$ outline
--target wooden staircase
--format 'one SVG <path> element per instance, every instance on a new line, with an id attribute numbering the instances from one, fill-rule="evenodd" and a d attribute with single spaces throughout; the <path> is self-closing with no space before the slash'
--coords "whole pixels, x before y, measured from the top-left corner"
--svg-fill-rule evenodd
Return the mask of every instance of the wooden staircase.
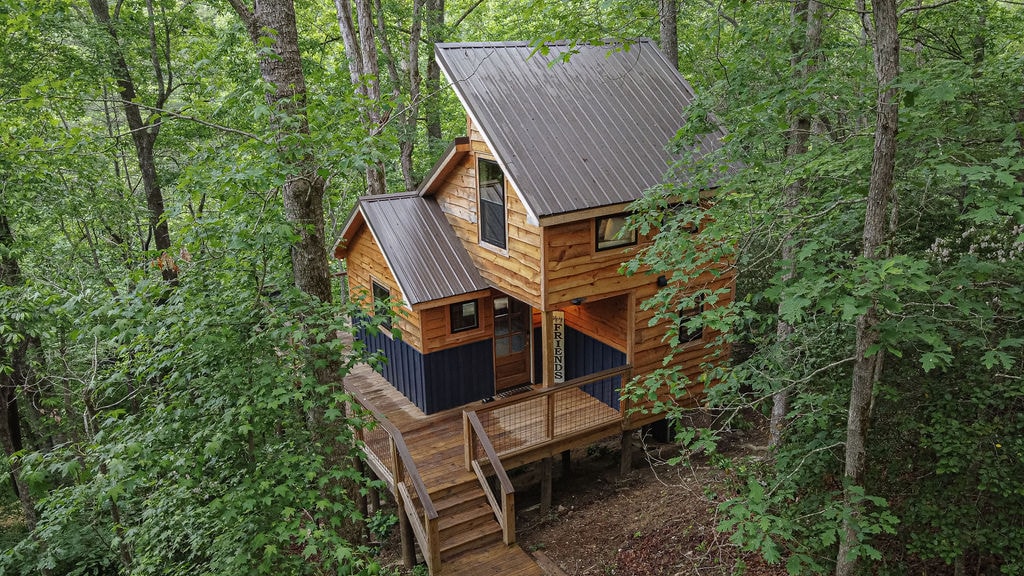
<path id="1" fill-rule="evenodd" d="M 475 479 L 430 495 L 438 514 L 442 565 L 465 552 L 498 544 L 502 545 L 502 529 L 479 483 Z"/>

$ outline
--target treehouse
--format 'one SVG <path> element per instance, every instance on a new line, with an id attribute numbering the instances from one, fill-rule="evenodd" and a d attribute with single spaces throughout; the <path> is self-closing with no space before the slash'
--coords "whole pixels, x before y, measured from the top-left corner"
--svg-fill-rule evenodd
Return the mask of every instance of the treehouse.
<path id="1" fill-rule="evenodd" d="M 653 313 L 641 307 L 667 280 L 649 273 L 619 274 L 620 265 L 651 239 L 624 230 L 630 204 L 662 180 L 673 158 L 665 147 L 681 127 L 694 91 L 650 41 L 642 40 L 625 50 L 610 51 L 607 46 L 548 45 L 546 55 L 523 43 L 438 44 L 435 55 L 467 114 L 467 136 L 456 139 L 414 192 L 362 197 L 344 228 L 333 254 L 346 261 L 349 297 L 362 302 L 368 318 L 389 307 L 395 311 L 393 323 L 378 331 L 362 324 L 358 338 L 387 357 L 379 372 L 398 395 L 369 408 L 397 434 L 415 411 L 435 438 L 418 458 L 408 431 L 403 441 L 411 458 L 403 465 L 380 449 L 370 463 L 396 487 L 405 475 L 410 496 L 404 505 L 423 513 L 415 534 L 433 571 L 440 564 L 430 543 L 430 495 L 458 492 L 458 470 L 425 471 L 413 482 L 407 469 L 435 462 L 444 451 L 442 414 L 457 414 L 450 430 L 457 468 L 471 471 L 476 461 L 501 478 L 497 468 L 544 458 L 611 434 L 628 431 L 659 417 L 635 412 L 619 391 L 624 382 L 662 367 L 669 350 L 665 323 L 652 323 Z M 707 349 L 708 330 L 685 333 L 672 361 L 695 378 L 702 362 L 724 351 Z M 515 539 L 501 496 L 489 499 L 507 544 Z M 707 272 L 693 289 L 730 287 L 734 279 L 728 274 Z M 705 152 L 720 145 L 721 132 L 704 137 Z M 386 414 L 397 398 L 417 408 Z M 375 404 L 365 386 L 357 395 L 362 404 Z"/>

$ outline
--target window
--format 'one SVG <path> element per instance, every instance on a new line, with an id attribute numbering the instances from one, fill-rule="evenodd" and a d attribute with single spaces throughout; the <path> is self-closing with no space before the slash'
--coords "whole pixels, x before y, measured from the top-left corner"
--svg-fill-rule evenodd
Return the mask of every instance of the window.
<path id="1" fill-rule="evenodd" d="M 596 248 L 598 251 L 636 244 L 637 240 L 636 230 L 626 230 L 626 221 L 627 217 L 625 214 L 596 218 Z"/>
<path id="2" fill-rule="evenodd" d="M 494 161 L 483 159 L 478 159 L 478 180 L 480 215 L 480 237 L 481 241 L 501 249 L 506 249 L 506 216 L 505 203 L 504 176 L 498 164 Z"/>
<path id="3" fill-rule="evenodd" d="M 374 280 L 372 280 L 372 296 L 374 315 L 380 314 L 382 317 L 380 325 L 383 330 L 390 331 L 392 326 L 390 315 L 390 289 Z"/>
<path id="4" fill-rule="evenodd" d="M 703 296 L 697 296 L 694 307 L 681 309 L 679 313 L 679 343 L 683 344 L 700 340 L 703 338 L 703 322 L 700 318 L 704 310 Z M 698 323 L 694 327 L 693 323 Z"/>
<path id="5" fill-rule="evenodd" d="M 474 329 L 479 326 L 478 300 L 471 300 L 450 305 L 450 324 L 452 333 Z"/>

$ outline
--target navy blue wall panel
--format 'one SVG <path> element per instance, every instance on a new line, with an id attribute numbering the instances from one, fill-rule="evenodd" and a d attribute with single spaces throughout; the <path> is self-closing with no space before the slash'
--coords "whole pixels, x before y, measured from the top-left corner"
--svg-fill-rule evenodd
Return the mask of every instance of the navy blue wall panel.
<path id="1" fill-rule="evenodd" d="M 626 365 L 626 354 L 570 327 L 566 327 L 565 353 L 567 381 L 605 370 Z M 610 378 L 583 387 L 582 389 L 614 409 L 619 410 L 619 390 L 621 378 Z M 541 328 L 534 328 L 534 355 L 535 378 L 539 383 L 543 377 L 542 364 Z"/>
<path id="2" fill-rule="evenodd" d="M 424 411 L 428 414 L 487 398 L 494 394 L 493 341 L 489 339 L 458 347 L 435 352 L 424 356 L 424 371 L 427 398 Z"/>
<path id="3" fill-rule="evenodd" d="M 426 385 L 424 377 L 424 356 L 411 346 L 400 339 L 393 339 L 380 330 L 374 335 L 366 327 L 359 326 L 358 337 L 367 347 L 371 351 L 381 350 L 388 360 L 380 368 L 380 372 L 386 380 L 425 413 L 427 404 Z"/>
<path id="4" fill-rule="evenodd" d="M 383 333 L 371 334 L 367 328 L 359 327 L 358 338 L 372 351 L 381 350 L 388 360 L 380 368 L 381 375 L 424 413 L 430 414 L 490 397 L 494 394 L 493 343 L 488 340 L 424 355 L 403 341 L 391 338 Z"/>

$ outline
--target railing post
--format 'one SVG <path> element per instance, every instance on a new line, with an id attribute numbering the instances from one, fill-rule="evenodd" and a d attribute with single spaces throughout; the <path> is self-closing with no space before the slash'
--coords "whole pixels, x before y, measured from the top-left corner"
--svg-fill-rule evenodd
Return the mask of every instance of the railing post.
<path id="1" fill-rule="evenodd" d="M 476 459 L 475 443 L 473 435 L 472 425 L 470 423 L 468 411 L 463 411 L 463 431 L 464 453 L 464 463 L 467 471 L 472 471 L 471 462 Z"/>
<path id="2" fill-rule="evenodd" d="M 439 526 L 436 518 L 432 519 L 424 515 L 425 526 L 427 535 L 428 551 L 424 551 L 425 560 L 428 564 L 431 574 L 439 574 L 441 563 L 440 553 Z"/>
<path id="3" fill-rule="evenodd" d="M 548 440 L 553 439 L 555 434 L 555 424 L 556 404 L 555 399 L 556 393 L 547 394 L 546 400 L 546 404 L 545 433 Z"/>
<path id="4" fill-rule="evenodd" d="M 505 544 L 510 545 L 516 541 L 515 530 L 515 515 L 514 492 L 503 492 L 502 502 L 503 522 L 503 540 Z"/>

